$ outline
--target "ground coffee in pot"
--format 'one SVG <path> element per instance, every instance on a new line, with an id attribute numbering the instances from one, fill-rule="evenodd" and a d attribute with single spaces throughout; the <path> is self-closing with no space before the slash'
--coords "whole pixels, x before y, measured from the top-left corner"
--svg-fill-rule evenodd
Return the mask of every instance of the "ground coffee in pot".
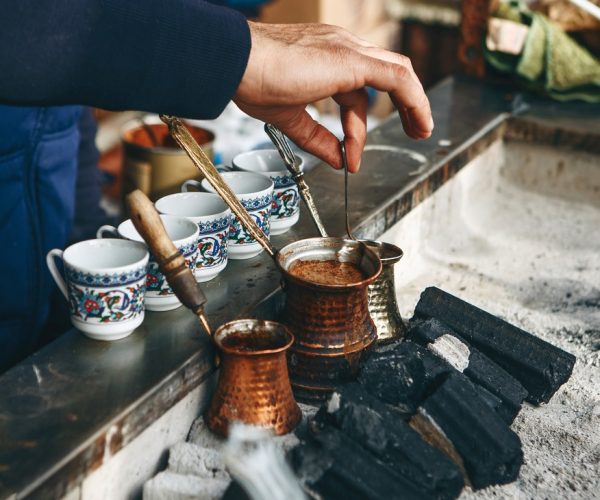
<path id="1" fill-rule="evenodd" d="M 343 285 L 360 282 L 366 278 L 362 270 L 355 264 L 348 262 L 341 262 L 334 260 L 307 260 L 305 261 L 297 261 L 289 268 L 289 272 L 295 276 L 315 283 L 327 285 Z"/>

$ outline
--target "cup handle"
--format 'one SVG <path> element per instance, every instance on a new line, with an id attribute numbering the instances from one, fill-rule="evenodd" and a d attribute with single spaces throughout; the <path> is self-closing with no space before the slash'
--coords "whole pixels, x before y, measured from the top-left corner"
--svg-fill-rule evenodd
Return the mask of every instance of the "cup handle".
<path id="1" fill-rule="evenodd" d="M 191 179 L 184 182 L 181 186 L 181 192 L 189 192 L 191 187 L 199 191 L 204 191 L 199 181 Z"/>
<path id="2" fill-rule="evenodd" d="M 57 249 L 53 249 L 48 252 L 46 258 L 46 262 L 49 270 L 60 291 L 61 291 L 67 301 L 69 300 L 68 295 L 67 287 L 64 279 L 58 269 L 55 262 L 55 258 L 59 258 L 63 261 L 63 250 Z"/>
<path id="3" fill-rule="evenodd" d="M 200 181 L 194 180 L 193 178 L 182 183 L 181 188 L 180 187 L 181 192 L 189 192 L 191 187 L 198 191 L 206 191 L 202 186 Z M 219 173 L 229 172 L 233 171 L 234 168 L 221 164 L 215 167 Z"/>
<path id="4" fill-rule="evenodd" d="M 97 230 L 96 234 L 96 238 L 100 239 L 105 238 L 105 234 L 109 234 L 112 237 L 118 238 L 118 233 L 117 228 L 111 225 L 103 225 Z"/>

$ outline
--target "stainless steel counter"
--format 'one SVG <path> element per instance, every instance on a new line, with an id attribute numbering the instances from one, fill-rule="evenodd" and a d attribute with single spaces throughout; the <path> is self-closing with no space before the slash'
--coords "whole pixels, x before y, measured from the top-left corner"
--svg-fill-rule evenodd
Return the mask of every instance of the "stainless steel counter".
<path id="1" fill-rule="evenodd" d="M 0 377 L 0 499 L 30 496 L 45 498 L 62 496 L 105 461 L 107 447 L 112 455 L 125 446 L 214 372 L 214 352 L 208 340 L 202 333 L 193 314 L 180 307 L 175 311 L 160 313 L 147 312 L 143 325 L 127 339 L 110 343 L 95 342 L 72 330 Z M 497 138 L 535 141 L 559 146 L 600 151 L 600 107 L 582 104 L 561 105 L 532 98 L 528 112 L 512 119 L 513 97 L 506 90 L 463 79 L 449 79 L 429 92 L 436 124 L 433 137 L 427 141 L 415 142 L 404 137 L 398 117 L 392 118 L 370 134 L 360 174 L 350 178 L 351 220 L 360 236 L 375 238 L 428 196 Z M 232 261 L 219 277 L 203 286 L 209 300 L 207 312 L 214 326 L 261 309 L 256 306 L 278 290 L 280 276 L 268 256 L 264 254 L 247 261 Z M 333 235 L 344 233 L 343 204 L 343 174 L 320 164 L 306 176 L 329 232 Z M 317 234 L 303 207 L 300 223 L 285 235 L 272 238 L 277 248 L 295 240 Z"/>

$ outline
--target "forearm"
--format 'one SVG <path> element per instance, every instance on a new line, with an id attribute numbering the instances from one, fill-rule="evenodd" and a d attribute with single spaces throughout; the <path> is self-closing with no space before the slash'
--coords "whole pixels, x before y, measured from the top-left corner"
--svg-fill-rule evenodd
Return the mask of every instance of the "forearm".
<path id="1" fill-rule="evenodd" d="M 240 14 L 196 0 L 80 0 L 76 1 L 0 0 L 0 102 L 31 105 L 85 104 L 111 109 L 137 109 L 200 118 L 211 118 L 217 116 L 233 95 L 245 70 L 250 48 L 250 37 L 246 21 Z"/>

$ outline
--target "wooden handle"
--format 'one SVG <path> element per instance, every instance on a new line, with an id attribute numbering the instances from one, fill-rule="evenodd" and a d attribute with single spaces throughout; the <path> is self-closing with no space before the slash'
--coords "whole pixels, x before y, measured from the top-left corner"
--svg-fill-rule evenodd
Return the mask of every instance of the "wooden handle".
<path id="1" fill-rule="evenodd" d="M 139 190 L 136 190 L 126 196 L 126 200 L 133 224 L 148 245 L 161 270 L 175 294 L 183 304 L 199 316 L 205 327 L 207 323 L 203 315 L 203 307 L 207 300 L 203 292 L 198 286 L 191 270 L 187 267 L 184 257 L 177 249 L 169 237 L 158 213 L 149 198 Z"/>

